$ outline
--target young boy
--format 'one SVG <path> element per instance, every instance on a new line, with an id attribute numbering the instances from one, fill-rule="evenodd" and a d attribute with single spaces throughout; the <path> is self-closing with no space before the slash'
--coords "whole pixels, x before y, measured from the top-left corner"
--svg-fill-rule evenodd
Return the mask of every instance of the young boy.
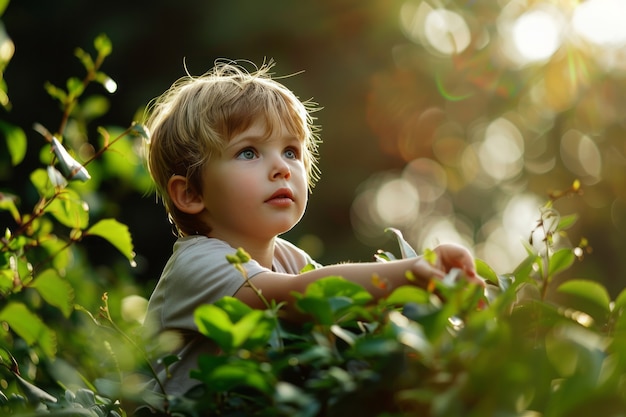
<path id="1" fill-rule="evenodd" d="M 449 244 L 436 247 L 437 263 L 432 265 L 421 257 L 384 263 L 341 264 L 321 267 L 306 253 L 278 236 L 295 226 L 304 214 L 310 189 L 318 178 L 317 163 L 318 136 L 311 114 L 314 109 L 311 102 L 301 102 L 290 90 L 270 77 L 270 64 L 250 73 L 233 63 L 218 63 L 211 71 L 200 77 L 184 77 L 153 103 L 147 125 L 151 133 L 148 162 L 151 175 L 179 237 L 149 302 L 148 321 L 159 330 L 179 333 L 181 342 L 175 351 L 182 359 L 169 369 L 173 374 L 164 382 L 170 394 L 183 393 L 193 385 L 188 372 L 196 367 L 199 354 L 211 352 L 208 340 L 199 334 L 194 323 L 194 310 L 202 304 L 214 302 L 225 296 L 234 296 L 254 308 L 264 308 L 264 304 L 249 286 L 244 285 L 244 277 L 225 258 L 242 247 L 253 259 L 244 265 L 249 278 L 267 300 L 286 301 L 285 318 L 298 317 L 292 302 L 292 291 L 303 292 L 308 284 L 327 276 L 338 275 L 363 286 L 376 298 L 388 294 L 372 283 L 373 274 L 386 279 L 391 288 L 409 284 L 405 273 L 410 270 L 423 286 L 433 277 L 440 278 L 452 268 L 461 268 L 470 279 L 475 277 L 474 260 L 467 249 Z M 316 265 L 316 270 L 299 273 L 308 264 Z"/>

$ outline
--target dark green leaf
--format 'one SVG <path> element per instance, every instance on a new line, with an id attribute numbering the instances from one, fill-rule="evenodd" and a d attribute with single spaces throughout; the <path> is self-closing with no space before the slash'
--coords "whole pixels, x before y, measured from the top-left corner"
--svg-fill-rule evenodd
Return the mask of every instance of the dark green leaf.
<path id="1" fill-rule="evenodd" d="M 329 303 L 326 299 L 310 297 L 306 297 L 296 301 L 296 306 L 304 313 L 311 315 L 317 323 L 325 325 L 330 325 L 334 323 L 334 317 L 332 309 Z"/>

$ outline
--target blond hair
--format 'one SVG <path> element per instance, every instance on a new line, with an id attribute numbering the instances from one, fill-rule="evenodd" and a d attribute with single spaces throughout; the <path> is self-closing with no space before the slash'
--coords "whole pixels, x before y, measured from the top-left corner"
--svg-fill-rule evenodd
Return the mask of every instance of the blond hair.
<path id="1" fill-rule="evenodd" d="M 162 199 L 169 217 L 176 228 L 178 235 L 205 234 L 210 231 L 210 225 L 199 224 L 196 217 L 180 211 L 176 208 L 167 192 L 168 181 L 174 175 L 185 176 L 190 187 L 199 194 L 202 189 L 202 170 L 214 153 L 219 154 L 232 137 L 248 128 L 259 117 L 264 117 L 268 127 L 267 136 L 271 135 L 273 129 L 282 123 L 289 132 L 303 141 L 303 159 L 308 177 L 309 189 L 313 187 L 319 178 L 319 170 L 317 166 L 319 137 L 318 130 L 311 113 L 317 110 L 316 104 L 309 100 L 301 101 L 288 88 L 271 78 L 270 68 L 275 64 L 271 61 L 250 72 L 235 61 L 218 61 L 212 70 L 198 77 L 188 75 L 178 80 L 163 94 L 150 104 L 146 127 L 150 135 L 148 146 L 148 169 L 156 185 L 157 193 Z"/>

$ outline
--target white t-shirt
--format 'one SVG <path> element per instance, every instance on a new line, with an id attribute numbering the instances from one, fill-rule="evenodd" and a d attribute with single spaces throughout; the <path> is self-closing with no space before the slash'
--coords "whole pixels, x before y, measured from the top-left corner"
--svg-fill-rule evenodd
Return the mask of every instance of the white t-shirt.
<path id="1" fill-rule="evenodd" d="M 208 339 L 199 333 L 194 321 L 194 310 L 202 304 L 213 303 L 226 296 L 233 296 L 245 282 L 243 275 L 226 259 L 226 255 L 235 254 L 237 249 L 220 240 L 203 236 L 188 236 L 179 239 L 175 242 L 172 255 L 168 261 L 149 301 L 146 322 L 151 332 L 161 332 L 165 330 L 173 330 L 179 332 L 184 341 L 183 345 L 173 353 L 179 355 L 182 359 L 170 367 L 172 377 L 165 380 L 164 369 L 160 371 L 161 381 L 165 384 L 168 394 L 181 394 L 200 382 L 189 377 L 190 370 L 197 369 L 197 361 L 200 354 L 212 353 L 212 345 Z M 297 274 L 308 264 L 319 265 L 305 252 L 283 239 L 277 238 L 275 243 L 274 258 L 272 270 L 279 273 Z M 250 280 L 262 272 L 271 271 L 253 260 L 243 264 Z"/>

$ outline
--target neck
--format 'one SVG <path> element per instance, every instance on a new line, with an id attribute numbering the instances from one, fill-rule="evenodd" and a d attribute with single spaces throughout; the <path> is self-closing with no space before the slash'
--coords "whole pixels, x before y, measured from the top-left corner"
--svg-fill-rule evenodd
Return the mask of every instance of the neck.
<path id="1" fill-rule="evenodd" d="M 258 241 L 251 239 L 224 238 L 219 236 L 209 235 L 211 237 L 219 239 L 227 243 L 235 249 L 242 248 L 249 254 L 251 258 L 258 262 L 262 266 L 271 270 L 274 259 L 274 251 L 275 239 Z"/>

